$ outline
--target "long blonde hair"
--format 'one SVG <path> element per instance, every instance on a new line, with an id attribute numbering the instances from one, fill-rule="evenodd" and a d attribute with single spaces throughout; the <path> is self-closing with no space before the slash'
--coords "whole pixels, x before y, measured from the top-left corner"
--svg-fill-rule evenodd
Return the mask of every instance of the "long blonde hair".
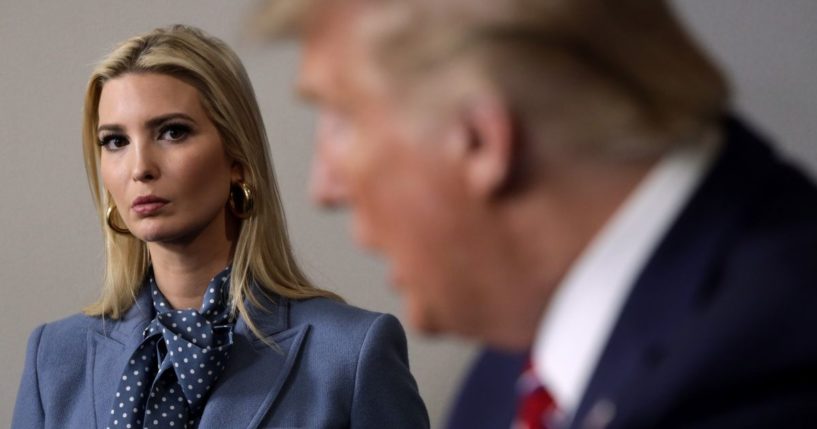
<path id="1" fill-rule="evenodd" d="M 201 102 L 219 132 L 228 156 L 243 167 L 244 180 L 254 188 L 255 215 L 242 221 L 232 263 L 231 284 L 231 304 L 233 312 L 243 316 L 254 333 L 260 334 L 248 316 L 245 299 L 255 306 L 260 306 L 259 298 L 252 293 L 253 283 L 277 295 L 292 299 L 319 297 L 340 298 L 333 293 L 314 287 L 297 265 L 292 252 L 281 202 L 268 149 L 268 140 L 253 89 L 245 70 L 237 56 L 224 42 L 192 27 L 176 25 L 131 38 L 120 45 L 99 64 L 92 74 L 86 91 L 83 127 L 83 152 L 89 183 L 104 234 L 106 261 L 102 293 L 98 300 L 85 309 L 87 315 L 120 318 L 134 303 L 150 262 L 146 244 L 133 236 L 114 233 L 106 224 L 105 212 L 112 199 L 99 180 L 100 147 L 97 143 L 98 109 L 101 92 L 106 82 L 128 73 L 159 73 L 177 78 L 193 86 L 198 90 Z"/>

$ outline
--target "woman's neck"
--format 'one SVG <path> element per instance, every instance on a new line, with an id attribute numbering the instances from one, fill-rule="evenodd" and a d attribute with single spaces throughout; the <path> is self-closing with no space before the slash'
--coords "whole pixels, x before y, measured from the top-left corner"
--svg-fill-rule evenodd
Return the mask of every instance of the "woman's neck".
<path id="1" fill-rule="evenodd" d="M 236 242 L 224 239 L 214 243 L 207 239 L 205 244 L 199 240 L 182 244 L 148 243 L 155 281 L 160 290 L 170 305 L 175 309 L 199 309 L 207 287 L 211 279 L 220 272 L 231 262 Z"/>

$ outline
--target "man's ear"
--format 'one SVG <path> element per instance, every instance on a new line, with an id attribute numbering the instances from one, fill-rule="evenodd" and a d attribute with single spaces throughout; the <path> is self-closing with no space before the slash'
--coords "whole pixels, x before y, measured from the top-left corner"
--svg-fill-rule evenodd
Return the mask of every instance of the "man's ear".
<path id="1" fill-rule="evenodd" d="M 469 191 L 476 195 L 490 197 L 502 191 L 507 185 L 513 174 L 513 161 L 519 148 L 515 138 L 517 134 L 514 129 L 515 124 L 510 109 L 505 101 L 500 98 L 492 96 L 486 96 L 472 101 L 465 110 L 463 119 L 466 141 L 464 156 L 466 180 Z"/>

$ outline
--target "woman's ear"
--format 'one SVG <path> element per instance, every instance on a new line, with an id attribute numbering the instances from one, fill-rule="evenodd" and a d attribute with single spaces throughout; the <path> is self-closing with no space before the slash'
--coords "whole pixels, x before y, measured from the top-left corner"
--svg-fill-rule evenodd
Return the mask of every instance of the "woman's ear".
<path id="1" fill-rule="evenodd" d="M 244 167 L 241 163 L 237 161 L 233 161 L 231 168 L 231 183 L 244 182 Z"/>
<path id="2" fill-rule="evenodd" d="M 492 96 L 484 96 L 471 102 L 464 111 L 463 123 L 465 132 L 466 142 L 464 155 L 465 165 L 466 183 L 470 191 L 476 195 L 490 197 L 500 192 L 510 180 L 518 142 L 514 141 L 514 123 L 510 109 L 505 101 L 500 98 Z"/>

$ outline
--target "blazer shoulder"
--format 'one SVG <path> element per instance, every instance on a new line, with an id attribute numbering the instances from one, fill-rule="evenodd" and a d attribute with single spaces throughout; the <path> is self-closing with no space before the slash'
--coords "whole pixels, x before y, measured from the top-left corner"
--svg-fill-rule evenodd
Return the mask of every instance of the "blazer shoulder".
<path id="1" fill-rule="evenodd" d="M 770 145 L 745 128 L 733 126 L 733 158 L 742 158 L 731 180 L 733 185 L 715 196 L 722 201 L 731 201 L 737 195 L 743 195 L 743 210 L 733 218 L 727 219 L 733 232 L 731 240 L 724 253 L 726 257 L 721 266 L 723 272 L 734 274 L 743 284 L 812 285 L 817 277 L 817 266 L 814 262 L 817 257 L 817 202 L 817 186 L 812 178 L 793 163 L 777 153 Z M 813 302 L 816 288 L 808 287 Z"/>
<path id="2" fill-rule="evenodd" d="M 85 315 L 80 313 L 55 321 L 44 324 L 35 329 L 31 335 L 38 336 L 38 343 L 39 355 L 45 358 L 52 357 L 57 364 L 66 357 L 85 352 L 87 343 L 88 330 L 98 329 L 101 325 L 101 319 Z"/>
<path id="3" fill-rule="evenodd" d="M 393 315 L 366 310 L 337 301 L 324 298 L 315 298 L 306 300 L 290 302 L 289 324 L 291 328 L 309 324 L 310 343 L 322 347 L 331 346 L 337 362 L 344 361 L 348 363 L 357 362 L 373 350 L 393 350 L 402 360 L 407 361 L 406 353 L 407 343 L 405 332 L 397 318 Z"/>
<path id="4" fill-rule="evenodd" d="M 290 302 L 290 327 L 307 324 L 311 327 L 300 365 L 302 372 L 308 372 L 318 379 L 330 380 L 324 382 L 323 390 L 345 392 L 333 400 L 335 404 L 343 404 L 342 408 L 350 410 L 351 427 L 429 428 L 428 413 L 420 396 L 418 388 L 409 368 L 406 336 L 401 324 L 393 315 L 365 310 L 341 302 L 323 298 Z M 326 359 L 327 352 L 331 353 L 332 359 Z"/>
<path id="5" fill-rule="evenodd" d="M 387 314 L 366 310 L 338 301 L 326 298 L 314 298 L 290 302 L 290 325 L 295 326 L 305 323 L 312 325 L 314 329 L 323 330 L 334 330 L 347 333 L 361 331 L 366 332 L 374 322 L 381 317 L 390 318 L 395 317 Z"/>
<path id="6" fill-rule="evenodd" d="M 69 343 L 77 343 L 81 338 L 83 343 L 88 330 L 100 326 L 101 319 L 79 313 L 55 321 L 49 322 L 41 326 L 42 330 L 41 335 L 41 345 L 47 345 L 53 343 L 59 346 Z"/>

